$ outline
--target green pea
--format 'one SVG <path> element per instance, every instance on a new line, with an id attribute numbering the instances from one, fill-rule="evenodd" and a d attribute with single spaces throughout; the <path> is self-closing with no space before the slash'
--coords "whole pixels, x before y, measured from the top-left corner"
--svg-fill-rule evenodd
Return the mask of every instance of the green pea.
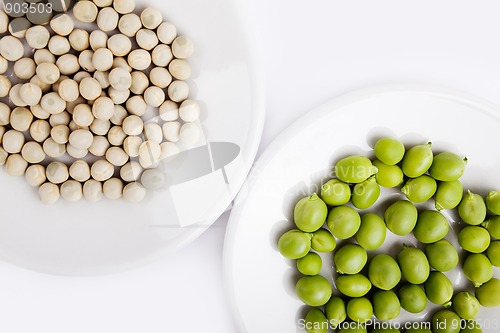
<path id="1" fill-rule="evenodd" d="M 488 281 L 492 278 L 493 274 L 493 267 L 488 258 L 484 254 L 478 253 L 480 254 L 471 254 L 467 256 L 464 262 L 463 267 L 463 271 L 465 276 L 477 287 Z"/>
<path id="2" fill-rule="evenodd" d="M 454 246 L 447 240 L 443 239 L 433 244 L 428 244 L 425 250 L 427 257 L 431 266 L 438 271 L 445 272 L 449 271 L 456 267 L 459 261 L 458 253 Z"/>
<path id="3" fill-rule="evenodd" d="M 372 258 L 369 264 L 368 271 L 368 276 L 371 283 L 376 287 L 383 290 L 391 290 L 400 282 L 401 278 L 401 272 L 400 268 L 395 260 L 390 256 L 386 254 L 378 254 Z"/>
<path id="4" fill-rule="evenodd" d="M 403 144 L 399 141 L 392 138 L 385 137 L 380 139 L 375 143 L 374 150 L 375 155 L 379 160 L 388 165 L 394 165 L 398 163 L 403 159 L 405 152 L 405 148 Z"/>
<path id="5" fill-rule="evenodd" d="M 493 213 L 497 215 L 500 215 L 500 191 L 490 191 L 487 196 L 485 201 L 487 209 L 491 211 Z"/>
<path id="6" fill-rule="evenodd" d="M 376 167 L 373 166 L 371 161 L 367 157 L 358 155 L 355 155 L 344 158 L 337 162 L 334 169 L 336 175 L 338 179 L 347 183 L 360 183 L 367 179 L 372 175 L 376 173 L 377 171 Z"/>
<path id="7" fill-rule="evenodd" d="M 433 197 L 437 189 L 437 184 L 435 180 L 429 176 L 423 175 L 416 178 L 412 178 L 408 180 L 401 190 L 411 202 L 417 203 L 424 202 L 428 200 Z"/>
<path id="8" fill-rule="evenodd" d="M 305 232 L 313 232 L 319 229 L 324 223 L 326 219 L 328 213 L 328 209 L 324 201 L 319 198 L 317 194 L 312 194 L 311 196 L 303 198 L 296 203 L 294 210 L 294 221 L 297 227 L 301 230 Z"/>
<path id="9" fill-rule="evenodd" d="M 348 206 L 340 206 L 332 209 L 328 215 L 327 220 L 327 224 L 330 230 L 335 237 L 341 239 L 346 239 L 351 237 L 355 235 L 358 230 L 360 226 L 361 220 L 359 213 L 354 209 Z"/>
<path id="10" fill-rule="evenodd" d="M 357 322 L 366 322 L 372 317 L 373 313 L 373 307 L 371 303 L 367 298 L 363 297 L 353 298 L 348 301 L 347 306 L 347 314 L 350 319 Z"/>
<path id="11" fill-rule="evenodd" d="M 374 250 L 380 247 L 384 243 L 386 236 L 386 232 L 387 228 L 382 218 L 375 214 L 371 213 L 368 213 L 361 216 L 361 222 L 360 227 L 355 236 L 356 241 L 366 250 Z"/>
<path id="12" fill-rule="evenodd" d="M 494 216 L 489 219 L 480 225 L 487 229 L 491 236 L 492 237 L 496 239 L 500 239 L 500 216 Z"/>
<path id="13" fill-rule="evenodd" d="M 339 291 L 343 294 L 349 297 L 361 297 L 367 294 L 370 289 L 371 289 L 372 285 L 370 282 L 370 280 L 361 274 L 356 274 L 352 275 L 341 275 L 337 278 L 336 282 L 336 286 Z"/>
<path id="14" fill-rule="evenodd" d="M 322 259 L 317 253 L 311 252 L 302 258 L 298 259 L 296 264 L 299 271 L 301 273 L 305 275 L 318 275 L 322 267 Z"/>
<path id="15" fill-rule="evenodd" d="M 340 323 L 344 322 L 347 316 L 346 308 L 344 302 L 341 297 L 336 296 L 332 296 L 325 306 L 325 310 L 326 316 L 332 328 L 336 328 Z"/>
<path id="16" fill-rule="evenodd" d="M 460 231 L 458 235 L 458 242 L 461 247 L 465 250 L 474 253 L 481 253 L 485 251 L 488 247 L 491 239 L 488 231 L 482 227 L 478 226 L 467 226 Z"/>
<path id="17" fill-rule="evenodd" d="M 460 332 L 461 333 L 481 333 L 483 332 L 480 325 L 476 322 L 472 320 L 469 320 L 462 324 L 462 328 Z"/>
<path id="18" fill-rule="evenodd" d="M 429 329 L 425 328 L 409 328 L 404 332 L 407 333 L 431 333 L 433 332 Z"/>
<path id="19" fill-rule="evenodd" d="M 407 177 L 414 178 L 418 177 L 424 174 L 429 169 L 432 164 L 433 160 L 433 154 L 431 148 L 431 143 L 426 144 L 414 146 L 407 151 L 402 161 L 402 168 L 403 172 Z"/>
<path id="20" fill-rule="evenodd" d="M 391 320 L 396 318 L 399 316 L 401 307 L 400 302 L 396 294 L 392 291 L 377 291 L 373 296 L 373 307 L 375 316 L 380 320 Z"/>
<path id="21" fill-rule="evenodd" d="M 424 286 L 425 292 L 428 298 L 432 303 L 442 305 L 446 307 L 449 307 L 451 303 L 450 302 L 454 292 L 452 283 L 447 276 L 440 272 L 434 271 L 430 273 L 429 278 L 425 281 Z"/>
<path id="22" fill-rule="evenodd" d="M 463 319 L 470 320 L 476 318 L 479 312 L 480 308 L 480 304 L 476 297 L 468 292 L 460 292 L 454 296 L 452 303 L 454 311 Z"/>
<path id="23" fill-rule="evenodd" d="M 415 227 L 413 230 L 413 234 L 416 238 L 416 239 L 425 244 L 434 243 L 444 238 L 448 234 L 449 228 L 449 223 L 447 219 L 444 215 L 437 211 L 428 210 L 420 213 L 418 216 L 417 222 Z"/>
<path id="24" fill-rule="evenodd" d="M 498 241 L 492 241 L 486 251 L 486 254 L 492 265 L 497 266 L 495 267 L 500 267 L 500 241 L 496 240 Z"/>
<path id="25" fill-rule="evenodd" d="M 327 303 L 330 298 L 332 294 L 332 287 L 327 279 L 320 275 L 316 275 L 314 276 L 305 276 L 300 279 L 297 283 L 295 288 L 297 296 L 306 304 L 310 306 L 321 306 Z"/>
<path id="26" fill-rule="evenodd" d="M 312 308 L 306 315 L 304 324 L 306 333 L 327 333 L 329 326 L 328 320 L 323 312 L 317 308 Z"/>
<path id="27" fill-rule="evenodd" d="M 375 176 L 378 184 L 384 187 L 391 188 L 395 187 L 400 186 L 403 182 L 404 175 L 401 169 L 398 165 L 388 165 L 378 160 L 374 160 L 373 164 L 378 170 Z"/>
<path id="28" fill-rule="evenodd" d="M 395 234 L 400 236 L 404 236 L 408 234 L 412 231 L 416 224 L 418 213 L 416 208 L 411 202 L 404 200 L 394 202 L 391 206 L 390 205 L 387 209 L 384 214 L 384 218 L 388 229 Z"/>
<path id="29" fill-rule="evenodd" d="M 405 284 L 398 290 L 398 295 L 400 302 L 402 308 L 411 313 L 419 313 L 425 310 L 427 303 L 427 298 L 425 293 L 422 288 L 418 285 L 410 284 Z"/>
<path id="30" fill-rule="evenodd" d="M 351 199 L 354 206 L 359 209 L 365 209 L 370 207 L 376 202 L 380 195 L 380 187 L 377 182 L 375 177 L 371 177 L 366 180 L 362 182 L 355 185 L 353 189 L 353 193 Z"/>
<path id="31" fill-rule="evenodd" d="M 486 213 L 486 205 L 484 199 L 478 194 L 473 193 L 469 190 L 464 196 L 458 206 L 458 212 L 461 219 L 466 223 L 470 225 L 478 225 L 485 221 Z"/>
<path id="32" fill-rule="evenodd" d="M 325 203 L 331 206 L 340 206 L 348 203 L 351 197 L 351 189 L 348 184 L 338 179 L 331 179 L 321 187 L 321 197 Z"/>
<path id="33" fill-rule="evenodd" d="M 460 333 L 460 317 L 454 312 L 450 310 L 441 310 L 435 314 L 432 318 L 432 329 L 434 333 Z"/>
<path id="34" fill-rule="evenodd" d="M 433 162 L 429 170 L 429 174 L 435 179 L 441 181 L 454 181 L 459 179 L 464 173 L 467 162 L 467 158 L 462 158 L 456 154 L 449 152 L 443 152 L 434 156 Z"/>
<path id="35" fill-rule="evenodd" d="M 419 284 L 424 283 L 427 279 L 429 275 L 430 271 L 430 266 L 426 256 L 425 256 L 424 252 L 417 248 L 413 247 L 404 246 L 403 250 L 399 253 L 398 257 L 398 261 L 403 277 L 409 282 L 413 284 Z"/>
<path id="36" fill-rule="evenodd" d="M 312 248 L 312 249 L 318 252 L 329 252 L 333 251 L 336 247 L 336 241 L 334 237 L 328 230 L 324 229 L 320 229 L 316 231 L 312 234 L 311 244 Z"/>
<path id="37" fill-rule="evenodd" d="M 311 247 L 311 240 L 310 235 L 303 232 L 297 229 L 294 229 L 287 232 L 281 236 L 278 242 L 278 248 L 280 252 L 285 258 L 292 259 L 298 259 L 304 257 L 310 251 Z"/>
<path id="38" fill-rule="evenodd" d="M 334 256 L 334 263 L 336 267 L 336 271 L 341 274 L 356 274 L 360 272 L 366 264 L 367 260 L 367 251 L 360 246 L 356 244 L 346 244 L 337 250 Z"/>
<path id="39" fill-rule="evenodd" d="M 478 300 L 482 306 L 487 307 L 495 307 L 500 306 L 500 280 L 496 278 L 492 278 L 491 280 L 485 283 L 479 287 L 475 289 L 475 295 Z"/>
<path id="40" fill-rule="evenodd" d="M 329 301 L 325 305 L 325 309 L 326 317 L 330 323 L 331 327 L 335 328 L 347 318 L 347 313 L 344 302 L 341 297 L 336 296 L 332 296 Z"/>
<path id="41" fill-rule="evenodd" d="M 435 206 L 437 210 L 448 209 L 453 209 L 458 206 L 461 201 L 463 197 L 463 187 L 462 183 L 458 180 L 454 181 L 446 182 L 440 182 L 437 186 L 436 192 L 434 196 L 435 200 Z"/>

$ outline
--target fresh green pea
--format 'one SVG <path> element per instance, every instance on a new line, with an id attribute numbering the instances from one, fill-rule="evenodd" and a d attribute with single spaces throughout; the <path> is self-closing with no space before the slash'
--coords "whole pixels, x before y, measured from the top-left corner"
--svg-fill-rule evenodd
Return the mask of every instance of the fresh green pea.
<path id="1" fill-rule="evenodd" d="M 462 324 L 462 328 L 460 332 L 461 333 L 481 333 L 483 332 L 480 325 L 476 322 L 472 320 L 469 320 Z"/>
<path id="2" fill-rule="evenodd" d="M 416 207 L 410 202 L 406 200 L 395 201 L 391 206 L 390 205 L 387 209 L 384 214 L 384 218 L 388 229 L 395 234 L 400 236 L 404 236 L 408 234 L 412 231 L 416 224 L 418 213 Z"/>
<path id="3" fill-rule="evenodd" d="M 468 255 L 465 260 L 463 266 L 463 271 L 465 276 L 477 287 L 488 281 L 492 278 L 493 274 L 493 267 L 488 258 L 484 254 L 479 253 Z"/>
<path id="4" fill-rule="evenodd" d="M 490 191 L 487 196 L 485 201 L 487 209 L 491 211 L 493 213 L 497 215 L 500 215 L 500 191 Z"/>
<path id="5" fill-rule="evenodd" d="M 373 296 L 373 307 L 375 316 L 380 320 L 391 320 L 396 318 L 399 316 L 401 307 L 400 302 L 396 294 L 392 291 L 377 291 Z"/>
<path id="6" fill-rule="evenodd" d="M 409 179 L 406 183 L 401 190 L 411 202 L 417 203 L 424 202 L 428 200 L 433 197 L 437 189 L 437 183 L 431 176 L 423 175 L 418 177 Z"/>
<path id="7" fill-rule="evenodd" d="M 347 317 L 346 307 L 344 302 L 341 297 L 336 296 L 332 296 L 325 306 L 325 310 L 326 316 L 332 328 L 336 328 L 340 323 L 344 322 Z"/>
<path id="8" fill-rule="evenodd" d="M 374 250 L 380 247 L 383 243 L 385 241 L 387 228 L 382 218 L 374 213 L 368 213 L 361 216 L 361 223 L 360 227 L 358 231 L 355 235 L 356 240 L 364 249 L 369 250 Z"/>
<path id="9" fill-rule="evenodd" d="M 417 222 L 415 227 L 413 230 L 413 234 L 416 238 L 416 239 L 425 244 L 434 243 L 444 238 L 448 234 L 449 228 L 449 223 L 447 219 L 444 215 L 437 211 L 428 210 L 420 213 L 418 216 Z"/>
<path id="10" fill-rule="evenodd" d="M 380 139 L 375 143 L 374 150 L 375 155 L 379 160 L 388 165 L 394 165 L 398 163 L 403 159 L 405 152 L 405 147 L 401 142 L 396 139 L 385 137 Z"/>
<path id="11" fill-rule="evenodd" d="M 414 247 L 410 247 L 405 245 L 403 249 L 398 256 L 398 261 L 403 277 L 409 282 L 413 284 L 419 284 L 424 283 L 427 279 L 429 275 L 430 271 L 430 266 L 426 256 L 425 256 L 424 252 L 419 249 Z"/>
<path id="12" fill-rule="evenodd" d="M 454 246 L 447 240 L 444 239 L 432 244 L 427 245 L 425 251 L 428 259 L 431 266 L 438 271 L 442 272 L 446 272 L 451 270 L 456 267 L 459 261 L 458 253 Z"/>
<path id="13" fill-rule="evenodd" d="M 297 260 L 296 264 L 299 271 L 301 273 L 305 275 L 318 275 L 322 267 L 322 260 L 320 256 L 316 253 L 310 251 L 307 255 Z"/>
<path id="14" fill-rule="evenodd" d="M 355 274 L 351 275 L 341 275 L 337 278 L 336 282 L 336 286 L 339 291 L 343 294 L 349 297 L 361 297 L 367 294 L 370 289 L 371 289 L 372 285 L 370 282 L 370 280 L 361 274 Z"/>
<path id="15" fill-rule="evenodd" d="M 366 264 L 367 260 L 367 251 L 360 246 L 356 244 L 346 244 L 337 250 L 334 256 L 334 263 L 336 267 L 336 271 L 341 274 L 356 274 L 360 272 Z"/>
<path id="16" fill-rule="evenodd" d="M 479 287 L 475 289 L 475 295 L 478 300 L 482 306 L 487 307 L 495 307 L 500 306 L 500 279 L 492 278 L 491 280 L 485 283 Z"/>
<path id="17" fill-rule="evenodd" d="M 360 323 L 352 322 L 351 322 L 349 326 L 343 327 L 340 329 L 338 333 L 367 333 L 367 329 L 362 325 Z"/>
<path id="18" fill-rule="evenodd" d="M 460 317 L 454 312 L 450 310 L 441 310 L 435 314 L 432 318 L 432 329 L 434 333 L 460 333 Z"/>
<path id="19" fill-rule="evenodd" d="M 296 203 L 294 210 L 294 221 L 297 227 L 301 230 L 305 232 L 313 232 L 319 229 L 324 223 L 326 219 L 328 213 L 328 209 L 324 201 L 319 198 L 317 194 L 312 194 L 311 196 L 303 198 Z"/>
<path id="20" fill-rule="evenodd" d="M 337 162 L 334 169 L 336 175 L 338 179 L 347 183 L 360 183 L 367 179 L 372 175 L 376 173 L 377 171 L 376 167 L 373 166 L 371 161 L 367 157 L 359 155 L 355 155 L 344 158 Z"/>
<path id="21" fill-rule="evenodd" d="M 485 251 L 488 247 L 491 239 L 488 231 L 482 227 L 478 226 L 467 226 L 460 231 L 458 235 L 458 242 L 461 247 L 465 250 L 474 253 L 481 253 Z"/>
<path id="22" fill-rule="evenodd" d="M 366 322 L 372 317 L 373 313 L 373 307 L 371 303 L 367 298 L 363 297 L 353 298 L 348 301 L 347 306 L 347 314 L 350 319 L 357 322 Z"/>
<path id="23" fill-rule="evenodd" d="M 359 213 L 354 209 L 348 206 L 341 206 L 331 209 L 327 219 L 327 224 L 330 230 L 334 236 L 340 239 L 346 239 L 351 237 L 355 235 L 359 228 L 361 223 L 361 219 Z"/>
<path id="24" fill-rule="evenodd" d="M 449 152 L 443 152 L 434 156 L 433 162 L 429 170 L 429 174 L 435 179 L 441 181 L 454 181 L 459 179 L 464 173 L 467 162 L 467 158 L 462 158 L 456 154 Z"/>
<path id="25" fill-rule="evenodd" d="M 329 252 L 333 251 L 336 247 L 336 241 L 334 237 L 328 230 L 324 229 L 320 229 L 316 231 L 312 234 L 311 244 L 312 248 L 312 249 L 318 252 Z"/>
<path id="26" fill-rule="evenodd" d="M 433 303 L 442 305 L 446 307 L 449 307 L 451 303 L 450 302 L 454 292 L 452 283 L 447 276 L 440 272 L 434 271 L 430 273 L 429 278 L 425 281 L 424 286 L 425 292 L 429 300 Z"/>
<path id="27" fill-rule="evenodd" d="M 306 304 L 310 306 L 321 306 L 327 303 L 330 298 L 332 294 L 332 287 L 327 279 L 320 275 L 313 276 L 305 276 L 300 279 L 299 280 L 296 285 L 296 293 L 299 298 Z"/>
<path id="28" fill-rule="evenodd" d="M 453 299 L 452 303 L 454 311 L 463 319 L 470 320 L 474 319 L 478 315 L 480 308 L 480 304 L 476 297 L 468 292 L 463 291 L 456 294 Z"/>
<path id="29" fill-rule="evenodd" d="M 427 298 L 425 293 L 422 288 L 418 285 L 410 284 L 405 284 L 398 290 L 398 295 L 400 302 L 402 308 L 411 313 L 419 313 L 425 310 L 427 303 Z"/>
<path id="30" fill-rule="evenodd" d="M 431 333 L 433 332 L 429 329 L 425 328 L 409 328 L 404 332 L 407 333 Z"/>
<path id="31" fill-rule="evenodd" d="M 486 205 L 484 199 L 478 194 L 473 193 L 469 190 L 464 196 L 458 206 L 458 212 L 461 219 L 466 223 L 470 225 L 478 225 L 485 221 L 486 213 Z"/>
<path id="32" fill-rule="evenodd" d="M 432 164 L 433 160 L 433 154 L 431 148 L 431 143 L 426 144 L 414 146 L 407 151 L 402 161 L 402 167 L 403 173 L 407 176 L 411 178 L 415 178 L 420 176 L 427 172 Z"/>
<path id="33" fill-rule="evenodd" d="M 463 187 L 462 183 L 458 180 L 455 181 L 441 182 L 436 186 L 438 187 L 434 196 L 435 200 L 435 206 L 438 211 L 444 209 L 452 209 L 458 206 L 461 201 L 463 197 Z"/>
<path id="34" fill-rule="evenodd" d="M 486 251 L 486 254 L 492 265 L 497 266 L 495 267 L 500 267 L 500 241 L 498 240 L 496 241 L 492 241 Z"/>
<path id="35" fill-rule="evenodd" d="M 287 232 L 281 236 L 278 242 L 278 248 L 280 252 L 285 258 L 292 259 L 298 259 L 304 257 L 310 251 L 311 247 L 311 240 L 310 235 L 305 233 L 302 230 L 294 229 Z"/>
<path id="36" fill-rule="evenodd" d="M 325 315 L 320 309 L 316 308 L 312 308 L 306 315 L 304 324 L 306 333 L 327 333 L 329 326 L 328 320 Z"/>
<path id="37" fill-rule="evenodd" d="M 374 160 L 373 164 L 378 170 L 375 176 L 378 184 L 384 187 L 391 188 L 395 187 L 400 186 L 403 182 L 404 175 L 401 169 L 398 165 L 388 165 L 378 160 Z"/>
<path id="38" fill-rule="evenodd" d="M 331 179 L 321 187 L 321 197 L 325 203 L 331 206 L 340 206 L 348 203 L 351 197 L 351 189 L 349 185 L 342 181 L 338 179 Z"/>
<path id="39" fill-rule="evenodd" d="M 359 209 L 365 209 L 371 207 L 376 202 L 380 195 L 380 187 L 377 182 L 375 177 L 371 177 L 366 180 L 362 182 L 355 185 L 353 189 L 353 192 L 351 200 L 354 206 Z"/>
<path id="40" fill-rule="evenodd" d="M 489 219 L 480 225 L 487 229 L 491 236 L 492 237 L 496 239 L 500 239 L 500 216 L 494 216 Z"/>
<path id="41" fill-rule="evenodd" d="M 395 260 L 390 256 L 386 254 L 378 254 L 372 258 L 369 264 L 368 271 L 368 276 L 371 283 L 376 287 L 383 290 L 391 290 L 400 282 L 401 278 L 401 272 L 400 268 Z"/>

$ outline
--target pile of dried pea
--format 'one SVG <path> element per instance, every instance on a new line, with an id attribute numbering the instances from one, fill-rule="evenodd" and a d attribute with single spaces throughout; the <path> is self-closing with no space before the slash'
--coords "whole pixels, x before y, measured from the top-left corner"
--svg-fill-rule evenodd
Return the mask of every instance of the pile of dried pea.
<path id="1" fill-rule="evenodd" d="M 179 144 L 189 147 L 200 140 L 201 130 L 198 124 L 200 109 L 196 101 L 189 99 L 189 87 L 186 81 L 191 75 L 191 68 L 186 59 L 193 55 L 194 45 L 188 37 L 177 34 L 176 26 L 164 20 L 160 11 L 152 7 L 135 14 L 135 0 L 82 0 L 76 2 L 71 12 L 56 15 L 46 24 L 33 24 L 24 17 L 12 18 L 0 11 L 0 165 L 5 165 L 6 172 L 13 176 L 25 176 L 28 183 L 38 188 L 42 203 L 53 204 L 61 197 L 69 201 L 77 201 L 83 198 L 93 202 L 105 197 L 112 200 L 122 198 L 131 202 L 143 201 L 147 189 L 159 188 L 155 181 L 163 181 L 164 177 L 155 168 L 161 160 L 179 153 Z M 68 165 L 57 159 L 70 157 Z M 152 108 L 156 114 L 149 114 Z M 31 49 L 28 53 L 25 44 Z"/>
<path id="2" fill-rule="evenodd" d="M 336 177 L 323 184 L 320 195 L 313 194 L 298 201 L 294 209 L 294 229 L 283 234 L 278 241 L 278 249 L 285 258 L 295 260 L 301 276 L 296 285 L 297 297 L 311 307 L 304 319 L 307 333 L 326 333 L 330 328 L 342 327 L 340 332 L 368 332 L 364 324 L 372 321 L 373 317 L 380 321 L 397 319 L 402 308 L 410 313 L 421 313 L 426 309 L 428 301 L 443 307 L 432 318 L 432 329 L 410 329 L 405 332 L 441 332 L 446 333 L 483 332 L 475 320 L 481 306 L 490 307 L 500 306 L 500 280 L 493 277 L 493 266 L 500 267 L 500 191 L 490 191 L 486 198 L 470 191 L 465 192 L 459 179 L 465 171 L 467 160 L 451 152 L 433 153 L 430 143 L 414 146 L 407 150 L 401 142 L 392 138 L 380 138 L 373 147 L 376 160 L 372 161 L 366 157 L 357 155 L 344 158 L 337 162 L 334 168 Z M 471 282 L 470 291 L 455 292 L 452 282 L 445 274 L 459 265 L 459 252 L 446 238 L 450 230 L 450 223 L 442 213 L 443 209 L 456 210 L 460 219 L 459 226 L 458 243 L 466 255 L 461 267 L 466 278 Z M 412 235 L 423 249 L 402 244 L 397 257 L 382 252 L 371 256 L 369 251 L 378 250 L 385 241 L 387 230 L 399 236 Z M 379 198 L 381 187 L 401 189 L 407 200 L 397 200 L 389 205 L 382 216 L 363 210 L 374 206 Z M 322 264 L 321 252 L 332 253 L 335 268 L 334 281 L 338 294 L 334 294 L 334 289 L 326 278 L 320 275 Z M 418 210 L 415 204 L 434 199 L 435 210 Z M 359 326 L 344 326 L 344 322 L 357 322 Z M 386 332 L 401 332 L 395 328 L 388 328 Z M 337 240 L 343 240 L 344 244 L 337 249 Z M 374 329 L 375 333 L 385 329 Z"/>

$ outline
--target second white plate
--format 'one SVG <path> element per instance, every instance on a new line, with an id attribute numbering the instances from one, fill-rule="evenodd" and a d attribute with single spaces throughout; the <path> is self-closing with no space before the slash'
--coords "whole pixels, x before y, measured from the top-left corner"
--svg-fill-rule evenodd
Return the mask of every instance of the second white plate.
<path id="1" fill-rule="evenodd" d="M 484 194 L 491 189 L 500 189 L 500 109 L 476 98 L 442 89 L 408 86 L 385 86 L 353 93 L 332 101 L 309 113 L 284 132 L 266 151 L 258 161 L 238 199 L 230 219 L 224 252 L 225 276 L 236 319 L 242 332 L 255 333 L 305 332 L 300 329 L 300 319 L 304 316 L 305 306 L 295 295 L 294 285 L 299 277 L 293 262 L 283 259 L 277 249 L 277 241 L 285 231 L 294 228 L 291 219 L 295 203 L 300 198 L 320 190 L 320 185 L 332 176 L 332 166 L 337 159 L 352 154 L 368 154 L 376 139 L 385 136 L 399 137 L 405 144 L 412 145 L 432 141 L 434 151 L 449 150 L 467 156 L 469 162 L 462 180 L 465 188 Z M 498 309 L 483 309 L 480 314 L 484 332 L 496 332 L 500 326 L 497 316 Z M 458 290 L 471 286 L 457 268 L 449 275 Z M 435 308 L 429 305 L 425 315 L 413 316 L 402 310 L 400 321 L 429 319 L 429 313 Z M 327 255 L 322 273 L 332 282 L 332 258 Z M 384 250 L 403 240 L 388 234 Z M 457 240 L 455 234 L 451 231 L 448 237 L 453 241 Z M 495 276 L 500 278 L 500 270 L 496 269 Z"/>

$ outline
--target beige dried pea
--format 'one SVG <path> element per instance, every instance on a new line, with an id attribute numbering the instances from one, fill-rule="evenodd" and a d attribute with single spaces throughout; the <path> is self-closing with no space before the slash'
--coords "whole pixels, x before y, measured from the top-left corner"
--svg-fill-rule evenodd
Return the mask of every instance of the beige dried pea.
<path id="1" fill-rule="evenodd" d="M 80 182 L 73 180 L 68 180 L 61 185 L 60 190 L 61 197 L 67 201 L 72 202 L 76 202 L 82 199 L 83 195 L 83 190 L 82 185 Z"/>
<path id="2" fill-rule="evenodd" d="M 45 204 L 49 205 L 53 204 L 57 202 L 60 196 L 60 194 L 59 187 L 56 185 L 48 182 L 43 184 L 42 184 L 39 189 L 39 196 L 42 203 Z"/>
<path id="3" fill-rule="evenodd" d="M 92 202 L 96 202 L 102 199 L 103 195 L 102 183 L 93 179 L 88 179 L 83 186 L 83 194 L 86 200 Z"/>
<path id="4" fill-rule="evenodd" d="M 29 185 L 33 187 L 38 187 L 45 183 L 46 179 L 46 171 L 44 166 L 39 164 L 35 164 L 37 165 L 32 165 L 27 168 L 25 175 L 26 180 Z"/>

